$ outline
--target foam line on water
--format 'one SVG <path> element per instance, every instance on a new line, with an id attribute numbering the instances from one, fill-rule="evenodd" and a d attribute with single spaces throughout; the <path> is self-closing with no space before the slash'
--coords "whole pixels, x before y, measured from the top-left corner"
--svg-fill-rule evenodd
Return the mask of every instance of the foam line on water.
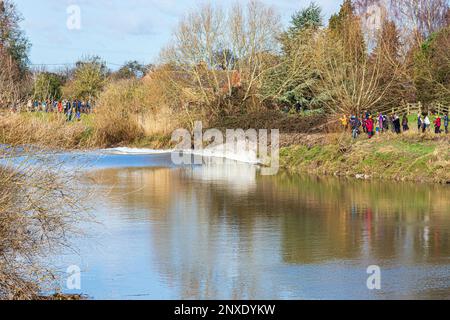
<path id="1" fill-rule="evenodd" d="M 168 150 L 170 149 L 164 150 L 151 149 L 141 148 L 133 148 L 123 147 L 119 147 L 117 148 L 108 149 L 102 150 L 107 153 L 118 154 L 144 155 L 159 154 L 167 154 L 173 152 L 173 150 Z"/>
<path id="2" fill-rule="evenodd" d="M 115 154 L 143 155 L 162 154 L 166 154 L 179 151 L 182 151 L 188 154 L 210 158 L 223 158 L 236 161 L 241 162 L 252 164 L 261 164 L 261 162 L 254 151 L 248 151 L 248 150 L 239 152 L 229 151 L 234 149 L 230 148 L 227 148 L 225 144 L 221 146 L 217 146 L 213 148 L 209 148 L 202 150 L 182 150 L 168 149 L 162 150 L 139 148 L 128 148 L 124 147 L 109 149 L 104 150 L 105 152 Z"/>

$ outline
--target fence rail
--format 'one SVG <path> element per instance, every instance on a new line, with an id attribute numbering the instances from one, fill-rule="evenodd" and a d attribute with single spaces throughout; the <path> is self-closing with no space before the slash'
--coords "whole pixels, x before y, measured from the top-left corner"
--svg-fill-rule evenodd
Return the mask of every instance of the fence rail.
<path id="1" fill-rule="evenodd" d="M 437 113 L 443 115 L 441 114 L 449 113 L 450 107 L 439 104 L 432 105 L 431 107 L 425 108 L 423 106 L 420 102 L 418 103 L 408 103 L 404 105 L 401 107 L 385 109 L 386 110 L 381 111 L 381 113 L 386 114 L 414 114 L 423 113 L 426 109 L 430 114 L 432 110 Z"/>

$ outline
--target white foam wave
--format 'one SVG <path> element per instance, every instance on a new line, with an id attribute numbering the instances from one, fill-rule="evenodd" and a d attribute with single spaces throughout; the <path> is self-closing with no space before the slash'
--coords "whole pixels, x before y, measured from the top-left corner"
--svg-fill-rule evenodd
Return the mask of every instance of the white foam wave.
<path id="1" fill-rule="evenodd" d="M 168 154 L 174 151 L 172 150 L 162 150 L 152 149 L 140 148 L 136 148 L 118 147 L 120 148 L 105 149 L 104 152 L 112 154 L 128 154 L 133 155 L 133 154 L 138 155 L 142 155 L 161 154 Z"/>
<path id="2" fill-rule="evenodd" d="M 207 148 L 203 150 L 177 150 L 173 149 L 159 150 L 154 149 L 134 148 L 129 148 L 123 147 L 110 149 L 106 149 L 105 152 L 115 154 L 145 155 L 158 154 L 168 154 L 174 152 L 178 152 L 182 151 L 187 154 L 190 154 L 207 158 L 221 158 L 252 164 L 259 164 L 263 163 L 258 159 L 256 152 L 252 150 L 243 150 L 235 151 L 235 149 L 227 146 L 228 145 L 221 145 L 211 148 Z"/>

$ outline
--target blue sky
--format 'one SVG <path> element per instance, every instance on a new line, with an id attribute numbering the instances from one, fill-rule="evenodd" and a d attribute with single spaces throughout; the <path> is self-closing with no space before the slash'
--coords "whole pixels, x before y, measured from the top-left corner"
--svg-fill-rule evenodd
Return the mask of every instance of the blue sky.
<path id="1" fill-rule="evenodd" d="M 96 54 L 106 60 L 111 68 L 116 68 L 115 64 L 121 64 L 125 61 L 136 60 L 145 63 L 153 62 L 157 59 L 160 49 L 168 43 L 180 17 L 204 3 L 204 0 L 38 0 L 14 0 L 24 18 L 22 25 L 31 41 L 33 46 L 30 53 L 31 63 L 36 64 L 56 64 L 73 63 L 83 56 Z M 281 16 L 286 26 L 292 14 L 297 10 L 308 5 L 311 0 L 261 0 L 262 2 L 275 8 Z M 78 5 L 81 10 L 81 30 L 68 30 L 67 25 L 68 15 L 67 8 L 71 5 Z M 315 0 L 323 7 L 325 17 L 338 10 L 341 0 Z M 216 0 L 220 5 L 225 7 L 235 2 L 227 0 Z M 51 69 L 58 66 L 47 66 Z"/>

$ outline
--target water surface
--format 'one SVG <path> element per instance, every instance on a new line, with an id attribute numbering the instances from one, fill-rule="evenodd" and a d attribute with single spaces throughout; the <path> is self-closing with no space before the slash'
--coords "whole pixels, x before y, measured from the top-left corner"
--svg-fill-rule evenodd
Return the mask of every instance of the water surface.
<path id="1" fill-rule="evenodd" d="M 281 173 L 273 177 L 260 176 L 256 167 L 245 163 L 229 162 L 225 164 L 182 167 L 173 166 L 167 154 L 152 155 L 107 155 L 99 158 L 86 174 L 86 183 L 94 189 L 90 202 L 98 224 L 90 225 L 84 237 L 75 241 L 79 254 L 64 254 L 61 265 L 80 265 L 82 272 L 82 293 L 97 299 L 407 299 L 450 299 L 450 188 L 446 186 L 404 184 L 386 181 L 368 182 L 312 178 Z M 367 288 L 367 266 L 376 265 L 381 268 L 382 289 L 372 291 Z"/>

